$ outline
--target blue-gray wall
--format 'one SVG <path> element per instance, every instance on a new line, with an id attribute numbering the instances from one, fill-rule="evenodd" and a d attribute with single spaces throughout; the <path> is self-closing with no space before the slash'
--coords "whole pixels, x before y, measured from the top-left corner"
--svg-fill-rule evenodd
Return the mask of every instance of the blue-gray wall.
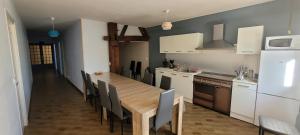
<path id="1" fill-rule="evenodd" d="M 162 61 L 165 59 L 165 54 L 160 54 L 159 49 L 159 37 L 169 35 L 182 34 L 186 33 L 199 32 L 204 33 L 204 42 L 208 42 L 212 39 L 212 35 L 213 25 L 219 23 L 225 23 L 225 40 L 232 43 L 236 43 L 237 37 L 237 32 L 239 27 L 243 27 L 259 25 L 265 25 L 265 36 L 270 36 L 287 35 L 288 28 L 289 12 L 289 0 L 277 0 L 272 2 L 271 2 L 248 7 L 206 16 L 175 22 L 174 21 L 172 30 L 168 31 L 163 31 L 160 26 L 157 26 L 149 28 L 147 30 L 150 36 L 149 47 L 149 64 L 151 68 L 154 68 L 162 65 Z M 294 34 L 300 34 L 300 0 L 293 0 L 293 25 L 292 29 Z"/>

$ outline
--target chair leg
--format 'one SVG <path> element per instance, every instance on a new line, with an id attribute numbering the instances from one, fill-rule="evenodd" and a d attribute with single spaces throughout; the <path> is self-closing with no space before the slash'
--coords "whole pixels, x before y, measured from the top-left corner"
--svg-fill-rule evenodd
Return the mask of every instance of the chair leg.
<path id="1" fill-rule="evenodd" d="M 110 113 L 110 127 L 111 133 L 113 133 L 114 127 L 113 123 L 114 119 L 113 121 L 113 115 L 111 111 Z"/>
<path id="2" fill-rule="evenodd" d="M 171 133 L 172 133 L 172 122 L 170 120 L 169 124 Z"/>
<path id="3" fill-rule="evenodd" d="M 94 101 L 95 112 L 97 112 L 97 106 L 98 108 L 97 102 L 97 98 L 95 96 Z"/>
<path id="4" fill-rule="evenodd" d="M 103 116 L 103 108 L 104 107 L 100 106 L 100 120 L 102 126 Z"/>
<path id="5" fill-rule="evenodd" d="M 121 135 L 123 135 L 123 120 L 121 120 Z"/>
<path id="6" fill-rule="evenodd" d="M 93 106 L 93 98 L 90 96 L 89 95 L 88 99 L 90 103 L 91 106 Z"/>
<path id="7" fill-rule="evenodd" d="M 259 135 L 264 135 L 264 131 L 262 127 L 260 125 L 259 130 Z"/>

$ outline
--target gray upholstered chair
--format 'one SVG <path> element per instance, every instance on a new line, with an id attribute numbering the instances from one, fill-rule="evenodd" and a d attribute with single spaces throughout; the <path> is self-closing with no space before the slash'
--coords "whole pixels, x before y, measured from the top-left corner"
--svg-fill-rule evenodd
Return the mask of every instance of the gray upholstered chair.
<path id="1" fill-rule="evenodd" d="M 300 113 L 298 113 L 296 120 L 296 124 L 294 125 L 289 124 L 283 121 L 278 120 L 270 117 L 263 116 L 259 116 L 259 125 L 260 123 L 259 130 L 259 135 L 264 135 L 264 132 L 267 131 L 268 131 L 274 134 L 279 135 L 300 135 Z"/>
<path id="2" fill-rule="evenodd" d="M 165 90 L 169 90 L 171 87 L 171 78 L 163 75 L 161 78 L 160 88 Z"/>
<path id="3" fill-rule="evenodd" d="M 148 72 L 145 72 L 144 75 L 142 82 L 147 83 L 145 84 L 153 85 L 153 74 Z"/>
<path id="4" fill-rule="evenodd" d="M 108 113 L 109 115 L 111 111 L 111 101 L 109 97 L 106 85 L 106 83 L 100 80 L 98 80 L 98 88 L 100 96 L 100 103 L 101 111 L 100 109 L 101 124 L 102 126 L 103 116 L 103 111 L 102 107 L 104 107 Z"/>
<path id="5" fill-rule="evenodd" d="M 123 124 L 124 120 L 125 120 L 129 119 L 131 115 L 129 111 L 128 111 L 124 108 L 122 108 L 121 103 L 119 97 L 117 93 L 116 87 L 112 86 L 114 85 L 109 84 L 109 96 L 111 100 L 112 107 L 111 110 L 112 110 L 110 116 L 111 130 L 113 133 L 113 114 L 117 116 L 120 120 L 121 124 L 121 134 L 123 135 Z"/>
<path id="6" fill-rule="evenodd" d="M 90 74 L 86 73 L 87 84 L 87 88 L 89 91 L 87 92 L 91 93 L 93 102 L 94 104 L 95 110 L 97 113 L 99 106 L 100 98 L 99 93 L 97 89 L 93 84 L 91 80 Z"/>
<path id="7" fill-rule="evenodd" d="M 161 93 L 160 95 L 158 108 L 156 114 L 157 115 L 150 119 L 150 125 L 151 129 L 153 129 L 156 134 L 158 130 L 163 126 L 168 123 L 170 126 L 171 132 L 172 130 L 172 125 L 173 107 L 175 92 L 175 90 L 173 89 L 169 90 L 168 90 Z"/>
<path id="8" fill-rule="evenodd" d="M 91 93 L 88 92 L 88 87 L 86 75 L 85 71 L 81 70 L 81 73 L 84 85 L 84 90 L 87 92 L 83 93 L 86 95 L 84 95 L 85 99 L 85 101 L 89 101 L 92 106 L 93 102 L 92 104 L 93 101 Z"/>

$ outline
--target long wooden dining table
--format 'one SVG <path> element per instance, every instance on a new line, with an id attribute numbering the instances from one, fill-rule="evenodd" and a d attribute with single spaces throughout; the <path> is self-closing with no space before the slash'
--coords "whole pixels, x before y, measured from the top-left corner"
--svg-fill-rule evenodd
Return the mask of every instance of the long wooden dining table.
<path id="1" fill-rule="evenodd" d="M 117 74 L 108 72 L 103 73 L 99 75 L 92 74 L 91 77 L 93 83 L 97 84 L 97 80 L 101 80 L 116 87 L 122 106 L 128 110 L 132 113 L 132 124 L 133 124 L 132 128 L 133 135 L 149 135 L 149 119 L 156 115 L 156 111 L 158 107 L 159 100 L 160 94 L 163 90 L 161 89 L 144 83 L 128 78 L 122 76 Z M 182 126 L 183 104 L 183 97 L 175 94 L 173 111 L 172 126 L 172 132 L 178 135 L 182 135 Z"/>

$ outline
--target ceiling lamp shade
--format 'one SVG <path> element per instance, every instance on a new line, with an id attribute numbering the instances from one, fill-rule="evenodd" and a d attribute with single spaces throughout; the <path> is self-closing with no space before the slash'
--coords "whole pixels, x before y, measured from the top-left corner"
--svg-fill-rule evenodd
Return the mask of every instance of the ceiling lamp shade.
<path id="1" fill-rule="evenodd" d="M 52 25 L 52 29 L 48 31 L 48 36 L 52 38 L 57 38 L 60 34 L 60 32 L 56 30 L 55 29 L 54 22 L 55 18 L 53 17 L 51 17 Z"/>
<path id="2" fill-rule="evenodd" d="M 55 30 L 49 30 L 48 32 L 48 36 L 52 38 L 56 38 L 60 35 L 59 31 Z"/>
<path id="3" fill-rule="evenodd" d="M 161 26 L 163 30 L 171 30 L 172 26 L 173 26 L 172 23 L 173 22 L 168 21 L 168 15 L 170 11 L 169 9 L 162 11 L 166 14 L 165 17 L 165 21 L 163 22 Z"/>
<path id="4" fill-rule="evenodd" d="M 173 26 L 171 22 L 163 22 L 161 26 L 163 30 L 171 30 L 172 26 Z"/>

